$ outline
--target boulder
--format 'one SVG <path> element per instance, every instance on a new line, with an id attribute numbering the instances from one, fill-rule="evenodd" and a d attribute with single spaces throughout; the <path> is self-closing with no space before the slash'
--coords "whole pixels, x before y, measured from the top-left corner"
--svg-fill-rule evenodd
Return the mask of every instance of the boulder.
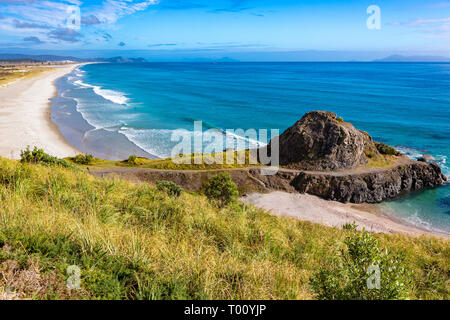
<path id="1" fill-rule="evenodd" d="M 318 171 L 340 170 L 351 169 L 368 163 L 368 157 L 378 157 L 380 155 L 371 137 L 365 132 L 356 129 L 349 123 L 344 122 L 341 118 L 337 119 L 335 113 L 323 111 L 311 111 L 306 114 L 297 122 L 280 135 L 279 140 L 280 165 L 292 169 Z M 272 146 L 272 142 L 267 146 L 270 155 Z"/>
<path id="2" fill-rule="evenodd" d="M 424 154 L 423 156 L 418 159 L 417 160 L 421 162 L 431 162 L 435 160 L 436 159 L 432 156 L 428 154 Z"/>

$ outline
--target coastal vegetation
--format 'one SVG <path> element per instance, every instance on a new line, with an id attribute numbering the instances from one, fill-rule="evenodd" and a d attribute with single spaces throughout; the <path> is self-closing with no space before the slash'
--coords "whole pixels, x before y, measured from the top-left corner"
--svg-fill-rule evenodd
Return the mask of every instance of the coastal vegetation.
<path id="1" fill-rule="evenodd" d="M 89 154 L 83 155 L 85 154 L 80 154 L 71 159 L 74 163 L 82 165 L 89 165 L 93 163 L 94 159 L 95 158 L 91 155 Z"/>
<path id="2" fill-rule="evenodd" d="M 15 65 L 0 65 L 0 86 L 15 81 L 34 77 L 44 72 L 52 70 L 54 68 L 37 66 Z"/>
<path id="3" fill-rule="evenodd" d="M 380 241 L 371 234 L 364 230 L 360 232 L 356 231 L 357 224 L 350 225 L 343 225 L 343 229 L 353 231 L 344 240 L 345 248 L 340 249 L 339 255 L 332 259 L 329 266 L 325 267 L 321 267 L 319 271 L 315 273 L 310 282 L 313 289 L 317 294 L 317 298 L 327 300 L 333 299 L 344 300 L 371 300 L 408 299 L 408 293 L 411 289 L 411 276 L 407 266 L 405 265 L 403 256 L 400 254 L 393 255 L 388 249 L 380 248 Z"/>
<path id="4" fill-rule="evenodd" d="M 43 149 L 39 149 L 35 146 L 32 151 L 28 146 L 26 149 L 21 152 L 20 159 L 22 163 L 42 164 L 51 165 L 59 165 L 66 168 L 72 167 L 70 163 L 69 163 L 64 159 L 60 159 L 45 153 Z"/>
<path id="5" fill-rule="evenodd" d="M 332 228 L 297 220 L 272 216 L 267 212 L 236 201 L 218 206 L 201 193 L 181 192 L 176 198 L 163 188 L 148 184 L 134 184 L 124 180 L 95 178 L 75 166 L 66 167 L 62 162 L 41 160 L 47 158 L 34 150 L 24 154 L 24 161 L 0 159 L 0 297 L 11 299 L 290 299 L 345 298 L 357 299 L 378 298 L 449 299 L 450 244 L 448 240 L 430 236 L 413 237 L 399 234 L 367 234 L 348 226 L 344 229 Z M 397 270 L 404 270 L 409 274 L 407 283 L 397 271 L 386 274 L 381 266 L 381 278 L 389 282 L 385 289 L 394 288 L 396 293 L 392 295 L 380 291 L 368 292 L 362 287 L 363 269 L 369 262 L 378 260 Z M 77 266 L 81 272 L 81 288 L 71 290 L 66 286 L 68 266 Z M 325 296 L 322 287 L 339 281 L 336 295 Z M 317 276 L 318 272 L 325 273 L 339 271 L 346 278 Z M 218 179 L 228 185 L 229 179 L 223 177 Z M 384 261 L 385 249 L 389 251 L 388 259 Z M 397 281 L 405 286 L 397 291 Z"/>
<path id="6" fill-rule="evenodd" d="M 207 198 L 216 203 L 221 207 L 225 206 L 235 201 L 239 194 L 238 187 L 233 181 L 228 173 L 221 173 L 212 177 L 211 177 L 204 187 L 204 191 Z"/>
<path id="7" fill-rule="evenodd" d="M 156 181 L 157 190 L 166 192 L 168 195 L 178 197 L 180 196 L 182 192 L 182 188 L 174 183 L 170 181 L 167 181 L 164 180 L 160 181 Z"/>
<path id="8" fill-rule="evenodd" d="M 145 168 L 163 170 L 206 170 L 229 169 L 245 168 L 248 167 L 261 166 L 252 156 L 250 152 L 247 150 L 245 151 L 232 151 L 209 154 L 200 154 L 196 153 L 181 155 L 175 162 L 173 158 L 159 159 L 149 159 L 132 155 L 127 159 L 123 161 L 113 161 L 93 158 L 89 164 L 95 167 L 126 167 Z M 76 164 L 77 164 L 74 158 L 67 159 Z M 226 162 L 227 156 L 233 161 Z"/>
<path id="9" fill-rule="evenodd" d="M 133 155 L 130 155 L 127 160 L 127 162 L 126 160 L 127 164 L 132 165 L 136 165 L 138 164 L 137 162 L 137 158 L 138 160 L 137 156 Z"/>
<path id="10" fill-rule="evenodd" d="M 368 157 L 368 163 L 366 167 L 369 168 L 386 168 L 394 164 L 395 164 L 398 159 L 398 157 L 397 156 L 385 155 L 379 155 L 381 156 L 373 157 Z"/>
<path id="11" fill-rule="evenodd" d="M 400 154 L 396 149 L 384 143 L 375 143 L 375 145 L 377 149 L 381 154 L 386 155 L 390 155 L 399 156 Z"/>

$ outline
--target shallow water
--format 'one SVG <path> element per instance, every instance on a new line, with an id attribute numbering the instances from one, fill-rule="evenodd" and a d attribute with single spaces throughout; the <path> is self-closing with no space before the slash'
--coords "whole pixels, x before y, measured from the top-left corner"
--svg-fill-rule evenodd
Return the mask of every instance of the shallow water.
<path id="1" fill-rule="evenodd" d="M 245 129 L 277 128 L 282 131 L 297 121 L 306 112 L 312 110 L 324 110 L 333 111 L 362 130 L 369 132 L 376 140 L 393 145 L 414 159 L 425 153 L 432 155 L 448 176 L 450 172 L 448 160 L 450 154 L 450 64 L 414 63 L 154 63 L 140 64 L 96 64 L 86 65 L 58 82 L 62 101 L 55 101 L 53 119 L 58 124 L 64 123 L 67 136 L 74 127 L 84 126 L 79 135 L 92 146 L 87 148 L 90 153 L 113 154 L 115 145 L 112 141 L 120 141 L 117 148 L 126 149 L 139 147 L 142 152 L 166 158 L 176 142 L 170 140 L 173 130 L 180 129 L 193 130 L 193 120 L 203 120 L 205 129 L 215 128 L 219 130 L 240 128 Z M 450 188 L 446 186 L 382 204 L 384 208 L 394 211 L 397 216 L 423 228 L 438 228 L 450 233 Z M 73 111 L 70 116 L 64 116 L 61 108 L 64 103 L 72 105 Z M 108 152 L 100 150 L 106 145 L 110 148 Z M 68 141 L 80 140 L 72 135 Z M 125 157 L 125 152 L 114 158 Z M 75 113 L 82 116 L 77 121 Z"/>

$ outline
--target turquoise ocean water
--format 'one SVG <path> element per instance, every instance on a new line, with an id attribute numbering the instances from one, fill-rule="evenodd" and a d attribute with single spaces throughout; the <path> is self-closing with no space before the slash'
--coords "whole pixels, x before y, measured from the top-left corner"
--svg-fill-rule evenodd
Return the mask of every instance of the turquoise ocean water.
<path id="1" fill-rule="evenodd" d="M 305 113 L 312 110 L 322 110 L 333 111 L 362 130 L 369 132 L 376 140 L 393 145 L 413 159 L 425 153 L 432 155 L 446 174 L 450 176 L 450 64 L 426 63 L 184 63 L 145 63 L 140 64 L 92 64 L 83 66 L 57 82 L 59 95 L 53 102 L 53 119 L 70 142 L 75 141 L 73 133 L 79 134 L 80 143 L 73 142 L 80 150 L 96 154 L 96 148 L 90 148 L 82 141 L 94 140 L 101 141 L 102 135 L 108 135 L 110 141 L 117 138 L 158 157 L 168 157 L 174 144 L 170 139 L 173 130 L 181 129 L 193 130 L 193 120 L 204 121 L 204 129 L 213 128 L 221 129 L 278 128 L 281 132 L 296 122 Z M 438 229 L 450 235 L 450 185 L 380 204 L 400 218 L 424 228 Z M 258 142 L 251 141 L 252 146 Z"/>

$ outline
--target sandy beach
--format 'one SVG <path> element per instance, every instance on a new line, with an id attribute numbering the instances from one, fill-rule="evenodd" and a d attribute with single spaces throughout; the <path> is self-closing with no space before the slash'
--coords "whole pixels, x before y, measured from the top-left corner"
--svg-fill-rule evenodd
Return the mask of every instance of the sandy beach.
<path id="1" fill-rule="evenodd" d="M 64 157 L 73 156 L 80 153 L 65 140 L 56 127 L 50 120 L 49 99 L 56 95 L 56 90 L 53 84 L 55 80 L 74 70 L 78 65 L 71 65 L 67 66 L 56 66 L 53 70 L 40 74 L 35 77 L 14 82 L 0 88 L 0 135 L 2 139 L 0 141 L 0 156 L 15 159 L 20 158 L 20 151 L 24 149 L 28 146 L 32 147 L 35 146 L 42 148 L 49 154 L 59 157 Z"/>
<path id="2" fill-rule="evenodd" d="M 431 233 L 395 220 L 387 216 L 373 205 L 368 205 L 344 204 L 339 202 L 324 200 L 312 195 L 304 194 L 295 194 L 277 191 L 265 194 L 254 193 L 240 199 L 244 202 L 252 204 L 258 207 L 268 210 L 273 214 L 280 216 L 289 217 L 321 224 L 333 227 L 342 227 L 344 224 L 356 222 L 358 229 L 364 228 L 370 232 L 379 233 L 402 233 L 416 236 Z"/>

